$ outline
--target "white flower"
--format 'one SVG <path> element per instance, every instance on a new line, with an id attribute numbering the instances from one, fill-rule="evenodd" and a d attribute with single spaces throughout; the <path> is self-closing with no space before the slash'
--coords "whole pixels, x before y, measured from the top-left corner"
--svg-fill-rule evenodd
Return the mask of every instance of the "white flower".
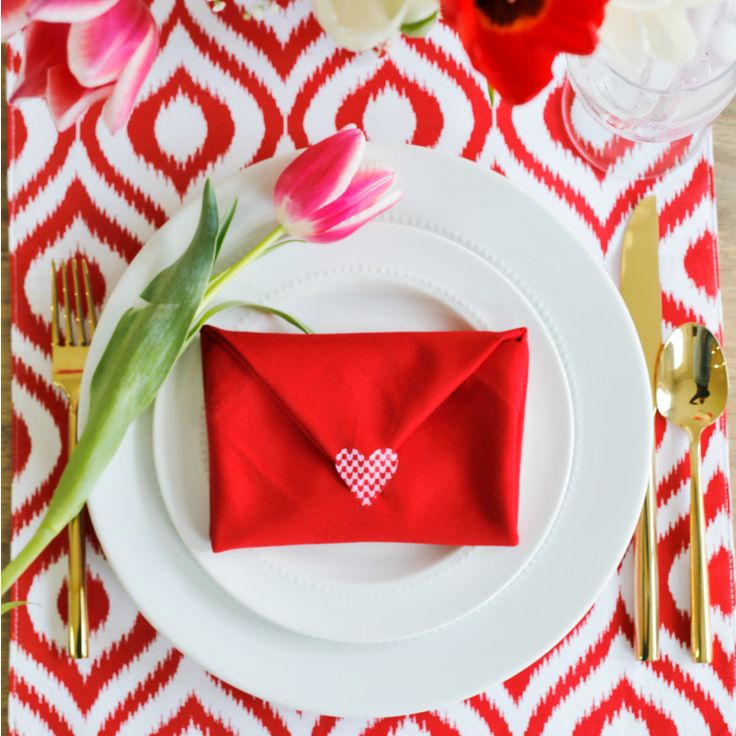
<path id="1" fill-rule="evenodd" d="M 338 46 L 354 51 L 360 51 L 383 46 L 391 42 L 403 32 L 413 35 L 429 30 L 439 13 L 439 0 L 313 0 L 315 16 L 322 27 Z"/>
<path id="2" fill-rule="evenodd" d="M 697 36 L 688 17 L 688 9 L 710 4 L 715 0 L 610 0 L 607 6 L 605 19 L 600 31 L 601 42 L 615 61 L 625 68 L 641 71 L 650 57 L 671 64 L 682 64 L 692 59 L 697 52 Z"/>

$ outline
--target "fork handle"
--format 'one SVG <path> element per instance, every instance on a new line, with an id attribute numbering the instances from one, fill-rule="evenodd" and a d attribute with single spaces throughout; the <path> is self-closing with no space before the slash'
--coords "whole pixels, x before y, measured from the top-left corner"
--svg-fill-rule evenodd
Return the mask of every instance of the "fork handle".
<path id="1" fill-rule="evenodd" d="M 69 552 L 68 559 L 68 649 L 70 656 L 76 659 L 88 657 L 89 624 L 87 600 L 84 519 L 84 511 L 82 511 L 68 525 Z M 68 446 L 70 455 L 77 442 L 77 402 L 70 402 L 68 409 Z"/>

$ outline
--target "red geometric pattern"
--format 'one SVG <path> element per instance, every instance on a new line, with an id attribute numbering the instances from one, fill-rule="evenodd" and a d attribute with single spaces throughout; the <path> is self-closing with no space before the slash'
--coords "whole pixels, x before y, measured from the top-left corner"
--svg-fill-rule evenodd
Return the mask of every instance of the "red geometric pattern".
<path id="1" fill-rule="evenodd" d="M 321 138 L 350 121 L 362 126 L 372 139 L 437 147 L 502 172 L 554 211 L 616 277 L 622 230 L 635 203 L 648 192 L 657 194 L 661 212 L 661 278 L 664 291 L 664 331 L 689 318 L 722 332 L 712 160 L 708 139 L 695 157 L 657 181 L 597 172 L 572 152 L 562 122 L 563 88 L 559 77 L 532 103 L 515 109 L 500 101 L 491 110 L 484 82 L 472 70 L 455 34 L 440 24 L 426 40 L 400 40 L 385 54 L 352 54 L 335 48 L 313 19 L 309 0 L 280 1 L 259 20 L 244 20 L 241 7 L 232 1 L 217 15 L 204 0 L 154 0 L 152 8 L 161 30 L 161 50 L 126 129 L 112 137 L 100 120 L 98 105 L 73 129 L 57 135 L 43 104 L 32 100 L 10 114 L 9 186 L 13 332 L 14 469 L 12 543 L 16 551 L 33 530 L 59 477 L 65 442 L 65 406 L 49 382 L 48 263 L 82 251 L 91 263 L 98 294 L 108 293 L 143 242 L 211 176 L 217 180 L 255 161 Z M 429 734 L 455 735 L 732 734 L 736 728 L 736 671 L 734 569 L 725 420 L 709 431 L 702 450 L 713 608 L 714 666 L 693 665 L 689 656 L 688 533 L 688 463 L 685 437 L 662 422 L 657 427 L 658 511 L 663 657 L 659 663 L 644 666 L 633 659 L 632 555 L 629 551 L 594 607 L 554 649 L 520 674 L 467 701 L 434 712 L 376 721 L 342 720 L 268 704 L 216 680 L 178 652 L 142 618 L 113 576 L 90 530 L 89 566 L 92 613 L 91 658 L 76 664 L 65 655 L 65 536 L 53 543 L 13 590 L 13 598 L 39 602 L 12 612 L 9 729 L 18 736 L 42 734 L 310 734 L 314 736 Z M 625 147 L 618 154 L 643 173 L 653 164 L 638 149 Z M 14 88 L 22 55 L 16 39 L 9 48 L 9 89 Z"/>

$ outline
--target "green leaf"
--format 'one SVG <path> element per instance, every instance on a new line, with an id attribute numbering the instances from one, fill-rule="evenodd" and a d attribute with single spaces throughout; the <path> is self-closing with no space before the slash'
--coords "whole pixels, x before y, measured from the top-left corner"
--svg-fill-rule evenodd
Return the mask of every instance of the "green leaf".
<path id="1" fill-rule="evenodd" d="M 214 260 L 217 233 L 219 228 L 217 206 L 211 182 L 206 181 L 199 223 L 191 243 L 182 255 L 172 264 L 160 272 L 142 292 L 141 298 L 153 304 L 186 304 L 195 308 L 199 301 L 203 288 L 209 278 Z"/>
<path id="2" fill-rule="evenodd" d="M 432 14 L 419 20 L 405 23 L 400 26 L 400 30 L 402 34 L 411 37 L 423 37 L 427 35 L 439 17 L 439 11 L 436 11 Z"/>
<path id="3" fill-rule="evenodd" d="M 43 549 L 82 508 L 103 471 L 117 450 L 129 426 L 153 400 L 186 343 L 188 332 L 199 308 L 213 268 L 218 230 L 217 205 L 211 185 L 206 182 L 199 223 L 191 243 L 179 258 L 155 277 L 140 295 L 147 304 L 129 309 L 119 321 L 96 368 L 91 382 L 89 415 L 83 433 L 65 468 L 43 520 L 27 544 L 2 572 L 2 593 L 6 591 Z"/>
<path id="4" fill-rule="evenodd" d="M 238 203 L 237 198 L 233 203 L 220 224 L 216 240 L 215 261 L 219 255 L 222 245 L 232 222 Z"/>
<path id="5" fill-rule="evenodd" d="M 0 615 L 3 615 L 13 609 L 21 606 L 29 604 L 27 601 L 12 601 L 3 603 L 0 607 Z"/>
<path id="6" fill-rule="evenodd" d="M 216 305 L 208 310 L 200 316 L 195 324 L 190 331 L 188 337 L 190 341 L 202 327 L 216 314 L 227 309 L 237 307 L 245 308 L 276 316 L 282 319 L 306 334 L 313 334 L 313 331 L 296 318 L 283 311 L 268 306 L 255 304 L 237 300 L 229 300 Z"/>

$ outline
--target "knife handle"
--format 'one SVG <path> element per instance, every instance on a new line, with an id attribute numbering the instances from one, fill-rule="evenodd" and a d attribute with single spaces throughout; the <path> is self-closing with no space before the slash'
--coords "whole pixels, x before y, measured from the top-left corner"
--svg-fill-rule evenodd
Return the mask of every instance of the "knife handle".
<path id="1" fill-rule="evenodd" d="M 659 657 L 659 598 L 656 517 L 657 506 L 656 499 L 656 483 L 653 451 L 648 487 L 644 503 L 635 534 L 635 643 L 637 659 L 644 661 L 657 661 Z"/>

